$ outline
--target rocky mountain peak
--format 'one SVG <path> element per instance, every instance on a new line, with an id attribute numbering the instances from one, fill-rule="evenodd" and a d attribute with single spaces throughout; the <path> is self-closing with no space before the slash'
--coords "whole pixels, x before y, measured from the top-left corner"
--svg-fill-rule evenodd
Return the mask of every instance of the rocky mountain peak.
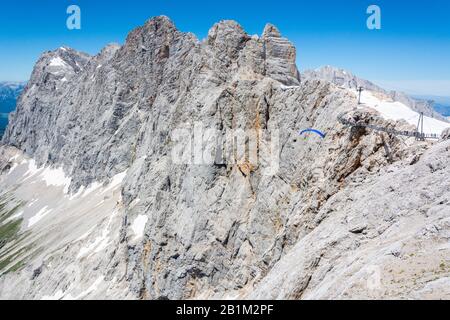
<path id="1" fill-rule="evenodd" d="M 207 41 L 208 45 L 213 46 L 221 47 L 226 46 L 233 50 L 238 50 L 242 49 L 246 41 L 250 39 L 248 35 L 243 29 L 236 21 L 230 20 L 223 20 L 213 25 L 208 32 Z"/>
<path id="2" fill-rule="evenodd" d="M 115 43 L 111 43 L 107 45 L 101 50 L 101 51 L 99 55 L 102 59 L 102 60 L 104 59 L 108 60 L 112 58 L 112 57 L 121 47 L 119 44 Z"/>
<path id="3" fill-rule="evenodd" d="M 145 32 L 147 32 L 157 34 L 164 34 L 176 32 L 178 31 L 175 25 L 171 19 L 164 15 L 160 15 L 152 18 L 147 21 L 142 28 Z"/>
<path id="4" fill-rule="evenodd" d="M 180 33 L 172 21 L 168 17 L 161 15 L 162 16 L 157 16 L 150 19 L 143 25 L 133 30 L 128 34 L 124 47 L 125 51 L 146 51 L 159 44 L 167 44 L 173 40 Z"/>
<path id="5" fill-rule="evenodd" d="M 296 48 L 288 39 L 281 37 L 280 33 L 276 27 L 268 23 L 265 28 L 261 39 L 264 45 L 264 52 L 266 63 L 266 74 L 286 85 L 298 85 L 300 81 L 300 76 L 296 64 Z"/>
<path id="6" fill-rule="evenodd" d="M 300 83 L 296 62 L 296 48 L 269 24 L 261 37 L 251 37 L 234 21 L 222 21 L 212 27 L 205 42 L 200 42 L 191 34 L 178 31 L 167 17 L 159 16 L 130 33 L 124 46 L 111 45 L 93 58 L 66 47 L 44 54 L 34 68 L 32 80 L 22 95 L 2 141 L 6 145 L 0 148 L 0 200 L 21 211 L 18 235 L 0 244 L 0 272 L 13 270 L 5 276 L 0 273 L 0 298 L 99 298 L 172 299 L 246 297 L 283 299 L 342 297 L 368 298 L 365 288 L 365 268 L 375 263 L 395 271 L 400 263 L 410 264 L 411 259 L 434 259 L 428 270 L 444 273 L 438 266 L 449 253 L 441 250 L 448 242 L 445 233 L 449 210 L 448 197 L 448 144 L 441 144 L 437 150 L 424 155 L 426 144 L 361 127 L 348 127 L 337 120 L 341 114 L 365 123 L 407 131 L 408 124 L 384 119 L 374 111 L 357 108 L 357 97 L 353 91 L 320 79 Z M 410 270 L 411 283 L 401 284 L 416 292 L 423 287 L 417 270 Z M 406 290 L 394 282 L 386 284 L 386 295 L 397 297 Z M 326 134 L 324 138 L 313 134 L 303 136 L 298 133 L 305 128 L 315 128 Z M 12 218 L 17 214 L 0 215 L 0 225 L 5 216 Z M 420 255 L 410 256 L 415 249 L 422 250 Z"/>
<path id="7" fill-rule="evenodd" d="M 264 38 L 272 37 L 276 38 L 280 38 L 281 36 L 281 34 L 277 27 L 272 24 L 269 23 L 265 25 L 262 36 Z"/>
<path id="8" fill-rule="evenodd" d="M 52 87 L 54 87 L 54 81 L 67 81 L 70 77 L 83 71 L 86 65 L 92 57 L 85 53 L 66 47 L 61 47 L 53 51 L 45 52 L 39 59 L 32 73 L 29 83 L 31 84 L 48 84 Z"/>

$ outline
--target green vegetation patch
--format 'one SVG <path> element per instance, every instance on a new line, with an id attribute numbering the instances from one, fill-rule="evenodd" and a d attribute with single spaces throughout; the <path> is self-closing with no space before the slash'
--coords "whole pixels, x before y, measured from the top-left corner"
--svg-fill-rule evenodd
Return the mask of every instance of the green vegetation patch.
<path id="1" fill-rule="evenodd" d="M 0 225 L 0 249 L 1 249 L 9 242 L 16 239 L 19 233 L 21 225 L 23 219 L 18 219 L 20 220 L 14 220 L 9 222 L 5 224 Z"/>
<path id="2" fill-rule="evenodd" d="M 4 272 L 4 269 L 8 266 L 13 263 L 19 258 L 28 252 L 31 248 L 31 246 L 28 246 L 21 249 L 17 252 L 4 259 L 0 259 L 0 276 L 9 272 L 14 272 L 20 270 L 25 264 L 25 259 L 24 258 L 18 261 L 12 266 Z"/>
<path id="3" fill-rule="evenodd" d="M 6 193 L 0 195 L 0 276 L 5 273 L 3 270 L 12 264 L 14 265 L 5 272 L 16 271 L 23 267 L 25 262 L 22 256 L 27 253 L 29 248 L 28 246 L 13 253 L 14 249 L 18 247 L 22 241 L 26 238 L 26 234 L 21 234 L 20 230 L 23 220 L 22 218 L 12 219 L 8 221 L 23 205 L 23 203 L 19 203 L 13 199 L 11 195 Z M 3 250 L 7 244 L 11 244 L 7 250 Z"/>

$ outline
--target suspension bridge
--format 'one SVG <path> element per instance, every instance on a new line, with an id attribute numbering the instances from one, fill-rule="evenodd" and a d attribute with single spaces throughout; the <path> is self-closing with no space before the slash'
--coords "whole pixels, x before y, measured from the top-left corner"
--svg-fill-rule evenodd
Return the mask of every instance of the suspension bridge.
<path id="1" fill-rule="evenodd" d="M 338 120 L 341 124 L 352 127 L 363 127 L 378 131 L 400 136 L 414 137 L 417 141 L 425 141 L 426 139 L 430 139 L 441 140 L 441 134 L 429 133 L 423 133 L 424 121 L 424 116 L 423 112 L 419 114 L 418 124 L 415 131 L 401 131 L 386 127 L 369 124 L 350 120 L 343 118 L 344 114 L 340 114 L 338 117 Z M 361 94 L 364 89 L 361 86 L 357 88 L 358 96 L 358 105 L 362 104 L 361 101 Z"/>
<path id="2" fill-rule="evenodd" d="M 340 114 L 338 117 L 338 120 L 341 124 L 352 127 L 363 127 L 371 129 L 376 131 L 385 132 L 389 134 L 397 135 L 402 136 L 413 137 L 420 141 L 424 141 L 426 139 L 434 139 L 438 140 L 441 139 L 441 135 L 432 133 L 423 133 L 423 121 L 424 117 L 422 112 L 419 117 L 418 125 L 417 126 L 416 131 L 401 131 L 386 127 L 349 120 L 344 118 L 344 114 Z"/>

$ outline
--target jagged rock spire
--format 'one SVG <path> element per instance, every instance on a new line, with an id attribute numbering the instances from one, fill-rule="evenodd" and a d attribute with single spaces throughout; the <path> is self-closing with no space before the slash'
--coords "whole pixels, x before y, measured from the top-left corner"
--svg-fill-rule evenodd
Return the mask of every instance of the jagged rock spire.
<path id="1" fill-rule="evenodd" d="M 277 27 L 269 23 L 267 23 L 263 31 L 262 37 L 264 38 L 271 37 L 280 38 L 281 36 L 281 34 Z"/>

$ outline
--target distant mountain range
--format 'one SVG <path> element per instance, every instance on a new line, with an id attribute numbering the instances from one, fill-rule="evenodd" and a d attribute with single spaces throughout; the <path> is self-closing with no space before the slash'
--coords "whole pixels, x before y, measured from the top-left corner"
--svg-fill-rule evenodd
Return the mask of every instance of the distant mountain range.
<path id="1" fill-rule="evenodd" d="M 16 105 L 16 101 L 26 84 L 25 82 L 0 82 L 0 113 L 8 113 L 14 110 Z"/>
<path id="2" fill-rule="evenodd" d="M 433 107 L 435 111 L 443 115 L 443 116 L 450 117 L 450 97 L 440 96 L 426 96 L 420 95 L 422 96 L 414 96 L 414 98 L 426 100 L 432 100 L 433 102 Z"/>
<path id="3" fill-rule="evenodd" d="M 8 122 L 8 114 L 15 109 L 17 99 L 20 94 L 24 88 L 26 84 L 25 82 L 0 82 L 0 137 L 2 136 Z"/>
<path id="4" fill-rule="evenodd" d="M 444 105 L 437 103 L 435 103 L 434 106 L 435 111 L 447 117 L 450 117 L 450 106 L 448 105 Z"/>
<path id="5" fill-rule="evenodd" d="M 302 79 L 306 80 L 311 79 L 319 79 L 328 81 L 342 87 L 354 89 L 361 87 L 366 90 L 381 92 L 389 96 L 395 101 L 401 102 L 417 112 L 421 112 L 428 116 L 441 120 L 448 121 L 448 116 L 450 116 L 450 97 L 430 96 L 411 96 L 399 91 L 386 90 L 367 80 L 358 77 L 346 70 L 330 66 L 326 66 L 313 70 L 307 70 L 302 73 Z"/>
<path id="6" fill-rule="evenodd" d="M 432 100 L 436 103 L 441 105 L 450 106 L 450 96 L 444 96 L 426 95 L 413 95 L 414 98 L 425 100 Z"/>

